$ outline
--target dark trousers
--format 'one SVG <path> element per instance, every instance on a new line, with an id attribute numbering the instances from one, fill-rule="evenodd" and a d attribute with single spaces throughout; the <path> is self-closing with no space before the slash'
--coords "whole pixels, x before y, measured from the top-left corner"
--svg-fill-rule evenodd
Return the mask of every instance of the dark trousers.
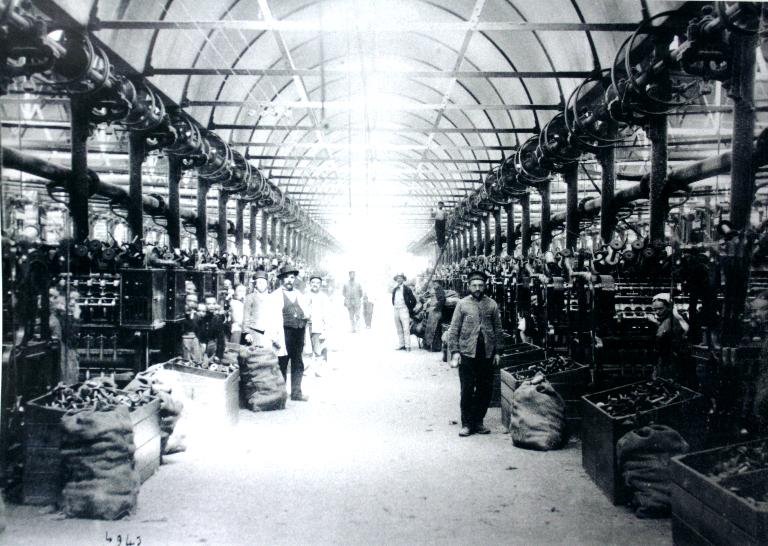
<path id="1" fill-rule="evenodd" d="M 291 396 L 294 397 L 302 395 L 301 385 L 304 371 L 304 367 L 302 355 L 304 346 L 305 332 L 305 328 L 294 328 L 284 327 L 287 356 L 279 356 L 278 361 L 283 377 L 287 382 L 287 377 L 288 361 L 291 360 Z"/>
<path id="2" fill-rule="evenodd" d="M 492 394 L 494 372 L 492 358 L 486 358 L 481 335 L 478 345 L 475 358 L 462 355 L 459 367 L 460 389 L 460 405 L 462 426 L 470 429 L 481 426 L 491 400 Z"/>
<path id="3" fill-rule="evenodd" d="M 443 248 L 445 244 L 446 224 L 446 220 L 435 220 L 435 229 L 436 241 L 439 248 Z"/>

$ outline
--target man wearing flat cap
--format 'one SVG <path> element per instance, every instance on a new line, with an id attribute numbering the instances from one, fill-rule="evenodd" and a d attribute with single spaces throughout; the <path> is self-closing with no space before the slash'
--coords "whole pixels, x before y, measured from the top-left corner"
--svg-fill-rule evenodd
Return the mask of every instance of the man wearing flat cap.
<path id="1" fill-rule="evenodd" d="M 317 274 L 312 274 L 309 279 L 309 283 L 310 289 L 307 295 L 307 299 L 309 306 L 309 321 L 308 325 L 310 334 L 310 341 L 312 348 L 312 354 L 315 365 L 315 375 L 319 378 L 323 373 L 320 363 L 324 366 L 327 362 L 327 347 L 325 346 L 326 336 L 330 320 L 329 313 L 330 303 L 327 295 L 321 291 L 322 281 L 322 277 Z"/>
<path id="2" fill-rule="evenodd" d="M 462 427 L 458 435 L 464 437 L 473 434 L 487 434 L 491 431 L 483 425 L 483 421 L 491 400 L 493 384 L 494 367 L 498 366 L 500 357 L 498 353 L 503 343 L 503 332 L 499 308 L 495 301 L 484 294 L 486 279 L 486 275 L 481 271 L 472 271 L 468 277 L 470 294 L 459 301 L 454 312 L 447 338 L 448 349 L 452 355 L 451 366 L 459 368 L 460 390 L 460 403 Z"/>
<path id="3" fill-rule="evenodd" d="M 298 271 L 290 266 L 285 265 L 278 270 L 277 276 L 283 286 L 274 292 L 276 297 L 275 304 L 282 314 L 285 343 L 284 348 L 278 351 L 278 360 L 283 377 L 287 380 L 288 364 L 290 360 L 291 386 L 291 400 L 298 401 L 307 401 L 308 397 L 302 393 L 302 380 L 304 371 L 303 354 L 305 335 L 305 328 L 309 318 L 309 306 L 304 297 L 299 291 L 293 288 Z"/>
<path id="4" fill-rule="evenodd" d="M 403 273 L 399 273 L 393 278 L 397 284 L 392 293 L 392 303 L 394 307 L 394 317 L 399 340 L 399 345 L 398 350 L 410 351 L 410 318 L 417 303 L 414 293 L 405 283 L 406 277 Z"/>

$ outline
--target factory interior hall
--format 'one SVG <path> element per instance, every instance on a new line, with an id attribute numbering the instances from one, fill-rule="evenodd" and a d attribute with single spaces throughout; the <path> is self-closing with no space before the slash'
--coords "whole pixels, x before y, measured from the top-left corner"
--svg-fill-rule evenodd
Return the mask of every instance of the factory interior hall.
<path id="1" fill-rule="evenodd" d="M 768 537 L 768 3 L 633 0 L 0 0 L 0 227 L 2 231 L 2 370 L 0 374 L 0 544 L 400 544 L 591 544 L 760 545 Z"/>

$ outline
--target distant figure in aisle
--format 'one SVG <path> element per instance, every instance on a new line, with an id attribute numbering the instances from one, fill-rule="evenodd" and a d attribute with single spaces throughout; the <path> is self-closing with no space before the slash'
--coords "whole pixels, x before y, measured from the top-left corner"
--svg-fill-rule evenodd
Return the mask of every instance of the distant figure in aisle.
<path id="1" fill-rule="evenodd" d="M 374 304 L 369 298 L 367 293 L 364 293 L 362 301 L 363 311 L 363 315 L 366 327 L 366 329 L 370 329 L 372 324 L 372 319 Z"/>
<path id="2" fill-rule="evenodd" d="M 399 340 L 399 345 L 398 350 L 410 351 L 410 320 L 417 302 L 416 298 L 411 288 L 405 285 L 406 277 L 403 273 L 399 273 L 393 278 L 397 284 L 392 293 L 392 303 L 394 307 L 394 317 Z"/>
<path id="3" fill-rule="evenodd" d="M 285 342 L 285 347 L 278 352 L 278 360 L 283 377 L 287 380 L 288 363 L 290 360 L 291 386 L 291 400 L 298 401 L 307 401 L 308 397 L 302 393 L 302 380 L 304 371 L 303 352 L 305 337 L 305 328 L 309 318 L 309 306 L 302 294 L 293 288 L 298 271 L 285 264 L 278 272 L 278 278 L 282 283 L 282 287 L 274 293 L 280 298 L 276 302 L 282 313 Z"/>
<path id="4" fill-rule="evenodd" d="M 322 281 L 322 277 L 318 275 L 312 275 L 309 279 L 309 283 L 310 289 L 307 298 L 309 306 L 309 328 L 313 362 L 315 366 L 315 376 L 320 377 L 323 375 L 327 361 L 327 355 L 326 338 L 330 320 L 330 301 L 327 295 L 321 291 Z"/>
<path id="5" fill-rule="evenodd" d="M 344 304 L 348 310 L 352 333 L 357 332 L 357 325 L 359 321 L 361 304 L 363 292 L 360 284 L 355 279 L 355 271 L 349 271 L 349 281 L 344 285 L 343 290 Z"/>
<path id="6" fill-rule="evenodd" d="M 669 293 L 660 293 L 653 297 L 652 306 L 654 317 L 653 322 L 658 324 L 655 336 L 655 346 L 657 359 L 653 371 L 653 377 L 672 379 L 686 385 L 691 385 L 692 380 L 688 363 L 689 355 L 687 351 L 688 344 L 687 342 L 688 324 L 677 312 Z"/>
<path id="7" fill-rule="evenodd" d="M 484 294 L 487 276 L 481 271 L 473 271 L 468 276 L 470 294 L 459 301 L 454 312 L 447 338 L 448 349 L 452 356 L 451 367 L 459 367 L 461 424 L 459 436 L 465 437 L 474 434 L 489 434 L 490 430 L 482 424 L 492 397 L 494 368 L 499 365 L 500 357 L 496 349 L 503 346 L 503 332 L 499 308 L 495 301 Z"/>
<path id="8" fill-rule="evenodd" d="M 430 212 L 435 221 L 435 233 L 437 245 L 441 250 L 444 246 L 445 242 L 446 220 L 446 212 L 444 209 L 444 203 L 440 200 L 437 204 L 437 210 L 433 209 Z"/>
<path id="9" fill-rule="evenodd" d="M 246 297 L 244 306 L 243 327 L 244 341 L 248 344 L 261 347 L 271 348 L 277 351 L 281 350 L 285 345 L 282 317 L 274 297 L 268 291 L 269 284 L 267 271 L 257 270 L 254 275 L 254 291 Z"/>

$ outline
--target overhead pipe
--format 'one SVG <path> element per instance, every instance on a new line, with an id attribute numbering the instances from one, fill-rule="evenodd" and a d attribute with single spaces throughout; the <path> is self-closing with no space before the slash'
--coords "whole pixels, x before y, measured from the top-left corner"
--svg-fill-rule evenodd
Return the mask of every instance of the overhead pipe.
<path id="1" fill-rule="evenodd" d="M 94 45 L 87 35 L 66 28 L 56 40 L 50 37 L 45 22 L 27 10 L 24 4 L 11 3 L 3 15 L 4 36 L 3 43 L 7 57 L 20 62 L 5 67 L 11 78 L 43 73 L 49 74 L 55 85 L 81 103 L 83 107 L 72 118 L 73 128 L 84 135 L 89 123 L 118 123 L 131 131 L 145 134 L 151 143 L 147 149 L 159 150 L 181 157 L 183 168 L 195 168 L 208 185 L 219 184 L 227 191 L 242 193 L 243 199 L 256 200 L 260 206 L 273 206 L 275 196 L 281 194 L 257 169 L 252 168 L 242 155 L 225 143 L 213 132 L 202 130 L 197 122 L 179 110 L 168 112 L 161 97 L 145 83 L 136 83 L 120 75 L 105 50 Z M 86 233 L 87 204 L 80 203 L 76 195 L 73 212 L 77 235 Z M 82 143 L 74 169 L 85 173 L 85 139 L 73 134 L 75 143 Z M 312 225 L 334 249 L 339 246 L 322 227 L 313 221 Z M 138 230 L 138 220 L 132 218 L 133 227 Z M 72 188 L 76 193 L 84 184 Z M 136 208 L 128 215 L 134 216 Z"/>
<path id="2" fill-rule="evenodd" d="M 671 170 L 667 175 L 664 193 L 670 195 L 675 192 L 687 190 L 688 186 L 699 181 L 729 172 L 732 166 L 732 151 L 727 151 L 713 157 Z M 638 200 L 649 199 L 650 174 L 646 173 L 642 178 L 639 183 L 616 193 L 614 197 L 614 206 L 620 208 Z M 756 142 L 751 162 L 746 162 L 755 170 L 768 164 L 768 128 L 762 131 Z M 602 197 L 596 197 L 585 201 L 579 206 L 576 218 L 578 220 L 593 218 L 600 213 L 602 206 Z M 563 225 L 566 219 L 566 212 L 553 214 L 550 221 L 552 227 Z M 531 229 L 538 232 L 541 226 L 537 223 L 531 225 Z"/>
<path id="3" fill-rule="evenodd" d="M 2 151 L 2 164 L 4 168 L 13 169 L 49 180 L 52 186 L 61 188 L 69 192 L 74 180 L 74 170 L 42 159 L 30 154 L 5 146 Z M 112 203 L 124 206 L 130 199 L 128 192 L 120 186 L 107 182 L 101 181 L 98 174 L 89 168 L 86 172 L 87 181 L 84 185 L 88 198 L 96 195 L 109 199 Z M 151 216 L 160 216 L 170 219 L 169 212 L 170 202 L 168 206 L 158 197 L 150 195 L 142 195 L 141 201 L 144 212 Z M 195 211 L 187 209 L 179 209 L 178 216 L 183 222 L 190 225 L 198 225 L 198 216 Z M 210 223 L 209 229 L 217 229 L 218 223 Z M 231 228 L 229 220 L 227 224 Z"/>

